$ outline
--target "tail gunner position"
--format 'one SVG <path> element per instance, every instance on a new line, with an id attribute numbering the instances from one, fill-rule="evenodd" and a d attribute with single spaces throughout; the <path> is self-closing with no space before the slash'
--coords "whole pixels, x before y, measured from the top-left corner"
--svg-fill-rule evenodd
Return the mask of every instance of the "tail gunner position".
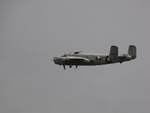
<path id="1" fill-rule="evenodd" d="M 117 63 L 122 63 L 127 61 L 134 60 L 136 57 L 136 46 L 132 45 L 129 46 L 128 50 L 128 54 L 118 55 L 118 47 L 113 45 L 114 46 L 111 46 L 109 55 L 96 55 L 88 54 L 90 55 L 80 53 L 80 51 L 75 52 L 70 54 L 65 54 L 59 57 L 54 57 L 53 59 L 54 63 L 59 65 L 63 65 L 63 68 L 66 69 L 65 65 L 66 66 L 67 65 L 71 68 L 72 66 L 76 66 L 76 68 L 79 66 L 92 66 L 108 64 Z"/>

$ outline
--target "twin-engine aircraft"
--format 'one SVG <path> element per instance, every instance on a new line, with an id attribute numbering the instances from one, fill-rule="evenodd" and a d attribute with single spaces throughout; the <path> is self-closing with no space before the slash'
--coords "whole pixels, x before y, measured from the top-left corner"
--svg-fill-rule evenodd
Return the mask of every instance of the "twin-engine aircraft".
<path id="1" fill-rule="evenodd" d="M 79 66 L 92 66 L 108 64 L 117 63 L 122 63 L 126 61 L 134 60 L 136 57 L 136 46 L 132 45 L 129 46 L 128 50 L 128 54 L 118 55 L 118 47 L 114 45 L 110 47 L 110 51 L 109 55 L 96 55 L 88 54 L 84 54 L 79 51 L 73 53 L 67 54 L 65 54 L 59 57 L 54 57 L 53 59 L 54 63 L 59 65 L 63 65 L 64 70 L 67 68 L 64 66 L 68 65 L 71 69 L 72 66 L 75 66 L 77 68 Z"/>

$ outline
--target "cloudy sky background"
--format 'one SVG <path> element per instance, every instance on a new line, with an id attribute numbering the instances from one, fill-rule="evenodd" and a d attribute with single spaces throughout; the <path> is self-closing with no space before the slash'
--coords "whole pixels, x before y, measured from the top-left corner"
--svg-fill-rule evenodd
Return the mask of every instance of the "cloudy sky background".
<path id="1" fill-rule="evenodd" d="M 149 50 L 150 46 L 150 4 L 149 0 L 1 0 L 0 3 L 0 112 L 3 113 L 150 113 L 150 78 L 149 74 L 150 62 L 149 63 L 150 54 Z M 127 53 L 128 45 L 135 44 L 138 50 L 138 55 L 136 60 L 127 63 L 92 67 L 79 67 L 76 71 L 75 68 L 64 71 L 63 68 L 53 64 L 53 62 L 49 62 L 49 58 L 52 57 L 61 55 L 65 52 L 80 50 L 91 53 L 108 54 L 111 45 L 118 45 L 121 53 Z"/>

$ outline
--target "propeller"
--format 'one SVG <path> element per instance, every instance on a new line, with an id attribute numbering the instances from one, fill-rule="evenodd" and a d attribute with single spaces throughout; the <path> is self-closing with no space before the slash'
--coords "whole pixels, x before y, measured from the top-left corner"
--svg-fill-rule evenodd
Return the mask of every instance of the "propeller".
<path id="1" fill-rule="evenodd" d="M 76 65 L 76 70 L 78 67 L 78 65 Z"/>
<path id="2" fill-rule="evenodd" d="M 64 64 L 63 67 L 65 71 L 66 69 L 65 65 Z"/>

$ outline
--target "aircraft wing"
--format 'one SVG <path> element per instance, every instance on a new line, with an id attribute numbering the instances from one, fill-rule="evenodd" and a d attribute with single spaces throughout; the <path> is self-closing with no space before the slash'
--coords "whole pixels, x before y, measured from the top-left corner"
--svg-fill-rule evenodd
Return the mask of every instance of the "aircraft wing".
<path id="1" fill-rule="evenodd" d="M 85 61 L 89 62 L 90 60 L 86 58 L 82 57 L 79 57 L 70 56 L 62 58 L 67 61 L 75 61 L 80 62 L 81 61 Z"/>

